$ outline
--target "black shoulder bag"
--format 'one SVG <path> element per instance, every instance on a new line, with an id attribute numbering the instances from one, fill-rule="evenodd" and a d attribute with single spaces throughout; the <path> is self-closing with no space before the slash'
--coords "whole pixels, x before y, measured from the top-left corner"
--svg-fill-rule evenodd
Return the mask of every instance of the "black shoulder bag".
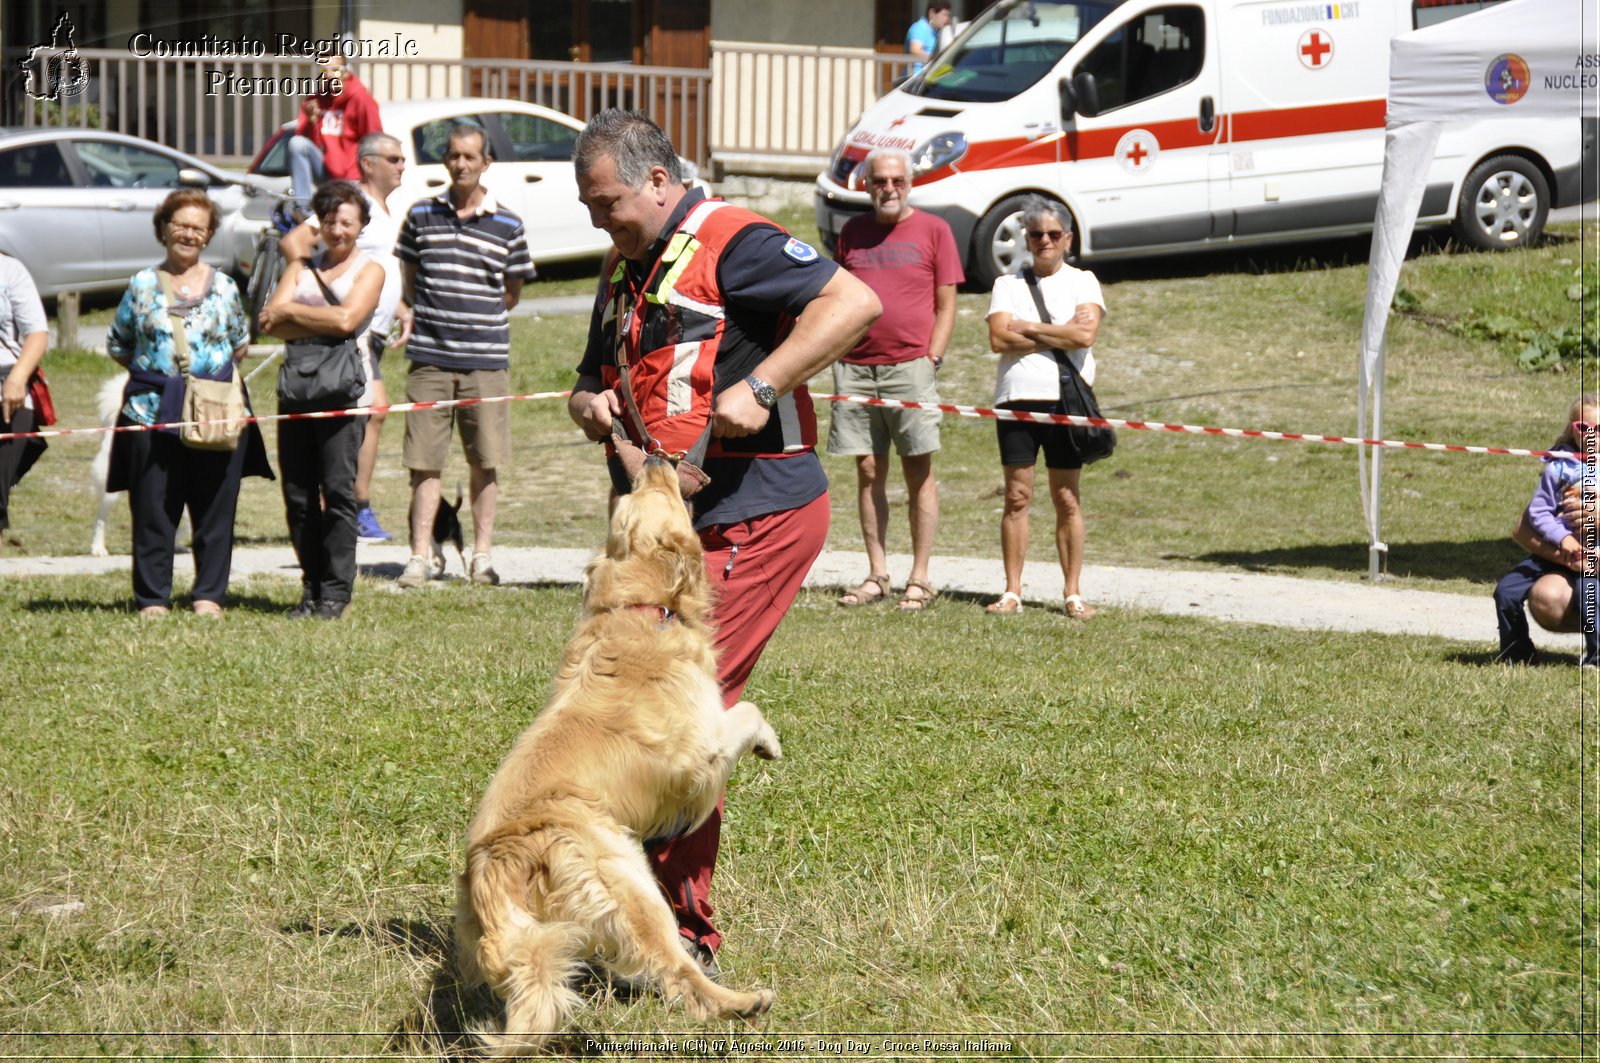
<path id="1" fill-rule="evenodd" d="M 1069 355 L 1061 348 L 1051 348 L 1060 374 L 1061 413 L 1098 419 L 1103 416 L 1092 388 L 1083 378 Z M 1115 430 L 1108 427 L 1064 425 L 1058 429 L 1069 433 L 1086 466 L 1113 454 L 1117 440 Z M 1054 323 L 1047 309 L 1036 275 L 1030 268 L 1023 271 L 1023 276 L 1043 324 Z"/>
<path id="2" fill-rule="evenodd" d="M 343 409 L 354 406 L 366 388 L 365 372 L 360 355 L 357 336 L 341 337 L 310 337 L 286 342 L 284 358 L 278 381 L 279 405 L 284 412 L 308 412 Z M 303 268 L 308 270 L 321 288 L 329 305 L 338 306 L 341 302 L 309 260 L 303 260 Z"/>

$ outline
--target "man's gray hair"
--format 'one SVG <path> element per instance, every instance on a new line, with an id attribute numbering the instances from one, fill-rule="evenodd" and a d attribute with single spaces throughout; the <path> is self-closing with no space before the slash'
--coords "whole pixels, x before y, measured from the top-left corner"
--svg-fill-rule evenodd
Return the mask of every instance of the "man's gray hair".
<path id="1" fill-rule="evenodd" d="M 447 133 L 446 146 L 458 139 L 468 136 L 477 136 L 480 140 L 481 151 L 485 159 L 491 161 L 495 159 L 494 145 L 488 136 L 485 127 L 475 121 L 461 120 L 451 125 Z"/>
<path id="2" fill-rule="evenodd" d="M 871 150 L 863 161 L 861 172 L 865 177 L 870 178 L 874 161 L 880 159 L 897 159 L 903 163 L 908 181 L 912 180 L 913 168 L 910 153 L 904 149 L 892 147 L 881 147 Z"/>
<path id="3" fill-rule="evenodd" d="M 659 166 L 665 169 L 674 184 L 682 184 L 682 171 L 679 157 L 669 138 L 649 117 L 640 112 L 612 108 L 601 111 L 591 119 L 576 139 L 573 158 L 575 170 L 580 176 L 586 173 L 603 157 L 608 156 L 614 160 L 618 179 L 629 188 L 638 189 L 648 182 L 652 168 Z"/>
<path id="4" fill-rule="evenodd" d="M 1058 201 L 1039 195 L 1031 195 L 1022 203 L 1021 218 L 1024 226 L 1034 225 L 1048 217 L 1056 219 L 1068 235 L 1073 234 L 1073 228 L 1070 211 Z"/>
<path id="5" fill-rule="evenodd" d="M 401 141 L 395 136 L 381 131 L 367 134 L 358 142 L 358 159 L 370 156 L 384 155 L 388 153 L 387 146 L 392 144 L 396 147 L 402 147 Z"/>

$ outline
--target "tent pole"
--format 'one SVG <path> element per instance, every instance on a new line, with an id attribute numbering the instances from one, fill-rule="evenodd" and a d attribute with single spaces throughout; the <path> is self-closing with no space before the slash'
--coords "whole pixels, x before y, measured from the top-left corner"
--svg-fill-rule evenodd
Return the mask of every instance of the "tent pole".
<path id="1" fill-rule="evenodd" d="M 1371 508 L 1368 579 L 1375 582 L 1385 578 L 1387 566 L 1387 544 L 1382 540 L 1380 514 L 1380 476 L 1384 447 L 1374 446 L 1370 455 L 1370 485 L 1369 496 Z M 1382 388 L 1373 388 L 1371 427 L 1372 439 L 1382 440 Z M 1379 349 L 1378 370 L 1380 381 L 1383 365 L 1382 348 Z"/>

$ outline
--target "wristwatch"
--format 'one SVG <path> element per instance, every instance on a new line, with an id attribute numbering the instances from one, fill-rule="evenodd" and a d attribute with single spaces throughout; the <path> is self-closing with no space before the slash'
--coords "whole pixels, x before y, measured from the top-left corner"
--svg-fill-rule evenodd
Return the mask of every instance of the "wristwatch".
<path id="1" fill-rule="evenodd" d="M 751 389 L 757 402 L 764 408 L 769 410 L 773 408 L 778 400 L 778 394 L 775 388 L 769 383 L 752 374 L 746 377 L 745 382 Z"/>

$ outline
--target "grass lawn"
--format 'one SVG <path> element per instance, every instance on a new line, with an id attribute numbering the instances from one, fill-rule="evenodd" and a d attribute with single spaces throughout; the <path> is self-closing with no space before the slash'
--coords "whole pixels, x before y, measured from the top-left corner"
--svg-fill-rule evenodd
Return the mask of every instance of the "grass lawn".
<path id="1" fill-rule="evenodd" d="M 806 594 L 771 643 L 749 691 L 784 738 L 785 762 L 743 764 L 733 781 L 716 893 L 729 982 L 773 987 L 778 1003 L 761 1025 L 699 1023 L 656 999 L 592 1001 L 567 1049 L 614 1059 L 587 1040 L 733 1038 L 767 1056 L 795 1034 L 850 1036 L 873 1046 L 947 1032 L 1011 1046 L 945 1056 L 1577 1057 L 1594 1016 L 1594 700 L 1579 695 L 1572 668 L 1504 669 L 1443 640 L 1296 633 L 1115 610 L 1084 626 L 1039 612 L 998 623 L 953 602 L 916 617 L 837 610 L 826 595 Z M 9 870 L 0 897 L 0 1043 L 26 1056 L 209 1058 L 252 1056 L 432 1058 L 473 1002 L 457 1002 L 447 951 L 463 829 L 497 761 L 540 705 L 577 607 L 573 588 L 449 589 L 399 596 L 364 580 L 347 624 L 284 624 L 290 581 L 246 582 L 222 627 L 181 616 L 150 624 L 129 613 L 123 577 L 14 580 L 0 588 L 0 624 L 9 634 L 0 680 L 13 696 L 0 758 L 0 833 Z"/>
<path id="2" fill-rule="evenodd" d="M 620 1059 L 627 1036 L 726 1039 L 702 1055 L 778 1055 L 791 1035 L 857 1037 L 877 1056 L 1573 1057 L 1594 1051 L 1595 1014 L 1595 701 L 1570 666 L 1510 670 L 1487 664 L 1489 645 L 1273 630 L 1112 609 L 1087 626 L 1039 611 L 996 623 L 967 601 L 943 600 L 922 617 L 836 609 L 825 594 L 803 595 L 769 647 L 748 691 L 783 736 L 787 761 L 742 766 L 732 786 L 717 893 L 729 982 L 775 988 L 776 1008 L 758 1027 L 699 1023 L 656 1000 L 594 1000 L 567 1050 Z M 364 579 L 346 624 L 284 624 L 297 589 L 289 579 L 236 583 L 225 622 L 139 622 L 120 576 L 13 580 L 0 586 L 0 688 L 13 692 L 0 745 L 0 837 L 8 867 L 0 899 L 0 1043 L 18 1056 L 433 1058 L 479 1002 L 458 1000 L 447 953 L 462 832 L 497 761 L 538 708 L 577 607 L 573 588 L 446 589 L 404 596 Z M 1364 271 L 1362 242 L 1107 267 L 1098 392 L 1112 416 L 1350 435 Z M 1117 456 L 1084 475 L 1090 562 L 1359 578 L 1367 559 L 1351 448 L 1124 432 Z M 1572 285 L 1595 282 L 1599 240 L 1571 229 L 1527 253 L 1485 257 L 1427 249 L 1402 278 L 1414 301 L 1391 328 L 1386 436 L 1542 448 L 1594 367 L 1530 374 L 1514 367 L 1522 345 L 1475 324 L 1510 314 L 1533 330 L 1578 324 Z M 1399 452 L 1386 457 L 1384 528 L 1396 577 L 1488 611 L 1487 586 L 1520 556 L 1506 536 L 1538 476 L 1530 459 Z M 513 406 L 516 465 L 503 479 L 498 542 L 593 547 L 601 538 L 606 486 L 598 448 L 583 442 L 558 401 Z M 13 534 L 33 554 L 85 552 L 95 503 L 87 491 L 94 441 L 58 440 L 12 498 Z M 939 554 L 998 557 L 999 476 L 990 424 L 946 420 Z M 568 387 L 585 338 L 581 317 L 516 322 L 513 385 L 520 393 Z M 987 297 L 966 293 L 942 387 L 946 401 L 987 404 L 995 368 L 982 331 Z M 64 424 L 89 425 L 109 362 L 80 351 L 46 360 Z M 276 486 L 250 480 L 240 499 L 241 542 L 284 541 Z M 399 421 L 388 425 L 374 498 L 392 530 L 405 528 Z M 859 549 L 850 461 L 826 459 L 834 490 L 833 548 Z M 986 1036 L 1005 1047 L 940 1051 L 921 1038 Z M 108 541 L 126 551 L 127 509 L 119 506 Z M 1042 512 L 1032 556 L 1053 556 Z M 903 510 L 891 525 L 891 549 L 907 548 Z M 261 413 L 274 408 L 270 374 L 256 390 Z"/>

